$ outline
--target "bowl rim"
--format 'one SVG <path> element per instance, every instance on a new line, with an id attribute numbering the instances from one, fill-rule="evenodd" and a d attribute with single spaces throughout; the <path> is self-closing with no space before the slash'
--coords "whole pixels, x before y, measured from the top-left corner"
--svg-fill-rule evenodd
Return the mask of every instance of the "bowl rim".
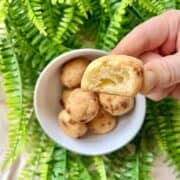
<path id="1" fill-rule="evenodd" d="M 61 144 L 54 139 L 50 133 L 48 133 L 48 129 L 44 127 L 38 112 L 37 101 L 37 94 L 39 86 L 40 83 L 42 78 L 46 72 L 51 66 L 53 64 L 65 57 L 74 53 L 82 52 L 91 53 L 91 52 L 96 53 L 100 53 L 109 54 L 109 53 L 103 50 L 90 48 L 84 48 L 80 49 L 75 49 L 71 50 L 59 55 L 50 61 L 43 70 L 40 74 L 35 84 L 33 99 L 33 105 L 36 118 L 38 121 L 45 134 L 52 140 L 60 146 L 70 151 L 81 155 L 90 156 L 103 155 L 111 153 L 116 151 L 122 148 L 133 140 L 140 130 L 145 120 L 146 110 L 146 99 L 143 95 L 139 95 L 144 99 L 144 113 L 141 121 L 133 136 L 129 137 L 129 139 L 118 147 L 114 148 L 113 148 L 110 150 L 105 150 L 101 153 L 92 153 L 90 154 L 85 152 L 81 152 L 76 150 L 74 150 L 62 144 Z M 137 98 L 137 97 L 138 96 L 134 97 Z"/>

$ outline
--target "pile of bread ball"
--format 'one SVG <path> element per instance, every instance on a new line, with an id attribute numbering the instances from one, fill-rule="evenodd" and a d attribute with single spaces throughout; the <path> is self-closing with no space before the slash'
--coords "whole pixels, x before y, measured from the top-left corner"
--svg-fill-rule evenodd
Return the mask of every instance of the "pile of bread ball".
<path id="1" fill-rule="evenodd" d="M 64 108 L 59 114 L 58 119 L 59 124 L 64 133 L 74 138 L 78 138 L 84 136 L 88 130 L 93 133 L 98 134 L 102 134 L 107 133 L 112 130 L 116 126 L 117 122 L 117 116 L 121 116 L 129 112 L 134 106 L 134 97 L 126 97 L 120 96 L 101 93 L 98 94 L 93 92 L 87 91 L 80 88 L 81 79 L 86 68 L 90 62 L 90 61 L 84 58 L 78 58 L 70 61 L 65 64 L 61 69 L 60 77 L 61 81 L 64 86 L 63 91 L 61 95 L 61 102 Z"/>

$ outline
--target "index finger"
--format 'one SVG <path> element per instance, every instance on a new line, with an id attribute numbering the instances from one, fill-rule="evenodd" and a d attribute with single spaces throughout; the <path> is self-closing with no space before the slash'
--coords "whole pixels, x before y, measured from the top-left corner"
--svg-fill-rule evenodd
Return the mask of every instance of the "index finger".
<path id="1" fill-rule="evenodd" d="M 137 57 L 141 54 L 147 51 L 153 50 L 161 46 L 166 40 L 168 36 L 168 22 L 167 18 L 164 17 L 164 15 L 160 15 L 162 16 L 158 16 L 154 17 L 148 21 L 144 22 L 144 23 L 139 25 L 130 32 L 113 50 L 112 53 L 119 54 L 124 54 Z"/>

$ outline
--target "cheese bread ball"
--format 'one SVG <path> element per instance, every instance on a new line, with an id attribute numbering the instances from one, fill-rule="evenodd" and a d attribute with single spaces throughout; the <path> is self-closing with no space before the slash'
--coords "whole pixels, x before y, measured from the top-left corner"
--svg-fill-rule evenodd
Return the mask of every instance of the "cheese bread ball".
<path id="1" fill-rule="evenodd" d="M 106 133 L 110 131 L 114 128 L 115 128 L 116 124 L 116 120 L 115 117 L 112 116 L 107 112 L 101 109 L 98 114 L 93 120 L 88 123 L 88 127 L 90 131 L 96 134 L 102 134 Z"/>
<path id="2" fill-rule="evenodd" d="M 81 79 L 86 68 L 89 63 L 89 60 L 82 58 L 77 58 L 79 59 L 75 59 L 66 63 L 62 68 L 61 73 L 61 81 L 65 87 L 71 88 L 78 87 L 80 85 Z"/>
<path id="3" fill-rule="evenodd" d="M 113 95 L 101 93 L 100 92 L 99 97 L 100 102 L 104 109 L 105 110 L 110 113 L 110 114 L 114 116 L 118 116 L 123 115 L 127 113 L 131 110 L 133 109 L 134 105 L 134 98 L 132 97 L 127 97 L 123 96 Z"/>
<path id="4" fill-rule="evenodd" d="M 61 102 L 64 107 L 66 107 L 67 100 L 69 96 L 73 90 L 74 89 L 70 89 L 66 88 L 64 89 L 63 89 L 61 97 Z"/>
<path id="5" fill-rule="evenodd" d="M 58 117 L 58 121 L 60 126 L 64 132 L 66 134 L 71 137 L 76 138 L 78 138 L 84 135 L 87 131 L 87 125 L 83 123 L 77 123 L 71 120 L 73 119 L 71 117 L 66 110 L 62 110 L 64 111 L 61 111 Z"/>
<path id="6" fill-rule="evenodd" d="M 86 69 L 83 75 L 81 82 L 81 88 L 92 91 L 111 94 L 125 96 L 135 96 L 138 92 L 142 86 L 144 76 L 143 73 L 143 62 L 133 57 L 128 56 L 124 55 L 108 55 L 96 59 L 91 62 Z"/>
<path id="7" fill-rule="evenodd" d="M 73 121 L 78 122 L 82 122 L 86 123 L 93 119 L 97 114 L 99 110 L 99 105 L 98 98 L 95 93 L 83 90 L 79 88 L 78 88 L 74 90 L 73 90 L 70 95 L 67 101 L 66 106 L 67 111 L 71 116 Z"/>

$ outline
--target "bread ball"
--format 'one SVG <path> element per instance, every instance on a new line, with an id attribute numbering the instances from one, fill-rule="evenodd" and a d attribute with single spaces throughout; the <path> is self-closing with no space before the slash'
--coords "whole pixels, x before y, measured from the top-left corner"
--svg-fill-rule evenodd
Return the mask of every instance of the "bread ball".
<path id="1" fill-rule="evenodd" d="M 81 82 L 81 88 L 92 91 L 117 95 L 126 96 L 135 96 L 138 92 L 141 89 L 144 77 L 143 72 L 143 62 L 133 57 L 124 55 L 108 55 L 96 59 L 89 64 L 84 73 Z"/>
<path id="2" fill-rule="evenodd" d="M 73 89 L 64 88 L 62 92 L 61 98 L 61 102 L 64 107 L 66 107 L 67 100 L 69 96 L 73 90 Z"/>
<path id="3" fill-rule="evenodd" d="M 75 59 L 66 63 L 62 68 L 61 73 L 61 81 L 65 87 L 72 88 L 78 87 L 80 85 L 81 79 L 86 68 L 89 63 L 89 60 L 82 58 L 77 58 L 79 59 Z"/>
<path id="4" fill-rule="evenodd" d="M 71 116 L 73 121 L 78 122 L 82 122 L 86 123 L 93 119 L 97 114 L 99 110 L 99 105 L 98 98 L 96 94 L 92 92 L 83 90 L 79 88 L 73 90 L 70 95 L 67 101 L 66 106 L 67 111 Z"/>
<path id="5" fill-rule="evenodd" d="M 115 117 L 112 116 L 107 112 L 101 109 L 98 114 L 93 120 L 88 123 L 88 126 L 89 130 L 93 132 L 94 133 L 98 134 L 102 134 L 106 133 L 110 131 L 114 128 L 115 128 L 116 124 L 116 120 Z"/>
<path id="6" fill-rule="evenodd" d="M 62 110 L 64 111 L 61 111 L 58 117 L 58 121 L 60 126 L 64 132 L 66 134 L 71 137 L 76 138 L 78 138 L 84 135 L 87 131 L 87 125 L 83 123 L 77 123 L 71 120 L 73 119 L 71 117 L 66 110 Z"/>
<path id="7" fill-rule="evenodd" d="M 128 112 L 133 109 L 134 105 L 134 98 L 132 97 L 127 97 L 123 96 L 113 95 L 101 93 L 100 92 L 99 97 L 100 102 L 104 109 L 105 110 L 110 113 L 110 114 L 114 116 L 118 116 L 126 114 Z"/>

